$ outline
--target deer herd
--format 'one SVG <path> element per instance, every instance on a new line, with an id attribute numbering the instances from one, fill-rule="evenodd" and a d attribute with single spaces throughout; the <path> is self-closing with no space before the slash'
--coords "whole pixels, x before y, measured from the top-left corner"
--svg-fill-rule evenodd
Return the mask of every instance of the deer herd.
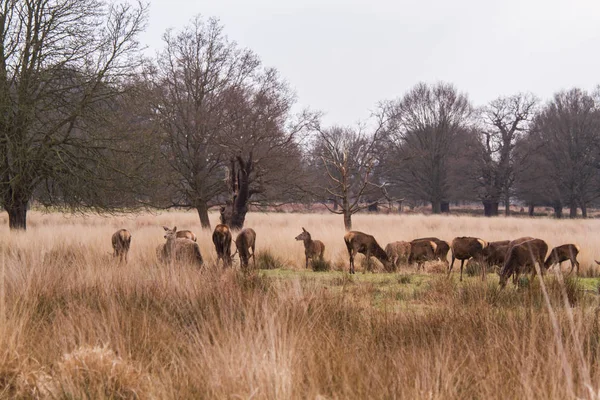
<path id="1" fill-rule="evenodd" d="M 456 237 L 450 243 L 435 237 L 418 238 L 411 241 L 398 241 L 390 243 L 383 249 L 372 235 L 357 231 L 351 231 L 343 235 L 349 257 L 349 273 L 355 274 L 354 260 L 357 253 L 363 254 L 367 261 L 366 270 L 371 270 L 370 258 L 374 257 L 381 262 L 386 272 L 395 272 L 402 261 L 409 265 L 416 264 L 418 272 L 425 262 L 440 261 L 446 264 L 448 276 L 451 272 L 456 260 L 460 260 L 460 278 L 462 282 L 464 262 L 472 259 L 481 266 L 482 279 L 485 280 L 487 268 L 499 267 L 500 284 L 503 288 L 511 276 L 515 285 L 521 273 L 532 272 L 532 277 L 536 275 L 536 262 L 541 273 L 553 266 L 568 260 L 572 263 L 569 274 L 575 269 L 579 274 L 579 263 L 576 258 L 581 248 L 575 244 L 566 244 L 553 248 L 548 255 L 548 245 L 541 239 L 530 237 L 523 237 L 519 239 L 488 242 L 480 238 L 470 237 Z M 226 224 L 218 224 L 211 236 L 217 255 L 217 266 L 220 260 L 225 268 L 232 266 L 234 254 L 239 254 L 241 270 L 248 270 L 251 257 L 256 269 L 255 251 L 256 241 L 256 232 L 250 228 L 242 229 L 237 235 L 235 240 L 236 252 L 231 255 L 232 231 Z M 195 234 L 188 230 L 170 229 L 164 225 L 164 244 L 159 245 L 156 251 L 157 257 L 162 263 L 186 262 L 202 266 L 203 258 Z M 305 250 L 305 267 L 308 268 L 309 261 L 324 260 L 325 245 L 322 241 L 313 239 L 311 234 L 303 227 L 301 232 L 295 239 L 303 242 Z M 120 229 L 112 235 L 113 256 L 126 264 L 132 236 L 128 229 Z M 451 263 L 447 260 L 451 251 Z"/>

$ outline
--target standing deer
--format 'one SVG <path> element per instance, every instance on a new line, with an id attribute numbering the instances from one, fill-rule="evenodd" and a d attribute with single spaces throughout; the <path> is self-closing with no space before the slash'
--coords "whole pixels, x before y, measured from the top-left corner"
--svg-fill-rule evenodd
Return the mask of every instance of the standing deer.
<path id="1" fill-rule="evenodd" d="M 570 275 L 573 271 L 574 267 L 576 267 L 576 275 L 580 274 L 579 273 L 579 263 L 577 260 L 577 256 L 580 250 L 579 246 L 575 244 L 566 244 L 553 248 L 549 255 L 544 264 L 545 268 L 548 269 L 555 264 L 559 264 L 560 265 L 563 261 L 570 260 L 571 264 L 571 269 L 569 272 Z"/>
<path id="2" fill-rule="evenodd" d="M 401 260 L 407 263 L 411 250 L 411 243 L 404 241 L 395 241 L 397 242 L 392 242 L 386 245 L 385 251 L 395 270 L 399 265 Z"/>
<path id="3" fill-rule="evenodd" d="M 461 260 L 461 264 L 460 281 L 462 281 L 463 270 L 464 262 L 469 259 L 472 258 L 476 259 L 480 264 L 483 257 L 483 250 L 489 245 L 483 239 L 471 237 L 456 237 L 452 242 L 451 248 L 452 252 L 452 262 L 448 271 L 448 275 L 451 273 L 455 259 Z M 482 268 L 482 280 L 485 280 L 486 274 L 486 269 L 484 265 Z"/>
<path id="4" fill-rule="evenodd" d="M 250 228 L 246 228 L 240 231 L 235 240 L 236 247 L 239 254 L 240 260 L 240 265 L 243 270 L 248 269 L 249 259 L 251 256 L 253 259 L 254 268 L 256 268 L 255 252 L 255 248 L 256 234 L 254 230 Z M 252 254 L 248 251 L 252 248 Z"/>
<path id="5" fill-rule="evenodd" d="M 411 242 L 422 241 L 431 241 L 435 242 L 436 246 L 435 253 L 435 259 L 438 259 L 443 262 L 447 265 L 449 265 L 448 258 L 447 260 L 447 255 L 450 249 L 449 243 L 436 237 L 428 237 L 422 238 L 415 239 Z"/>
<path id="6" fill-rule="evenodd" d="M 542 239 L 533 239 L 525 241 L 519 242 L 517 244 L 510 246 L 506 259 L 500 274 L 500 286 L 504 287 L 509 277 L 513 274 L 513 283 L 517 285 L 520 272 L 526 272 L 526 268 L 529 267 L 532 269 L 532 278 L 536 275 L 535 265 L 536 261 L 540 267 L 540 271 L 543 275 L 544 269 L 544 261 L 548 248 L 547 244 Z"/>
<path id="7" fill-rule="evenodd" d="M 408 261 L 409 264 L 417 263 L 417 273 L 423 265 L 426 261 L 432 261 L 437 259 L 436 253 L 437 245 L 434 241 L 420 240 L 410 242 L 411 249 L 410 250 L 410 255 Z"/>
<path id="8" fill-rule="evenodd" d="M 370 257 L 374 256 L 383 264 L 386 271 L 392 270 L 393 266 L 384 250 L 379 245 L 373 236 L 357 231 L 351 231 L 344 234 L 344 239 L 349 254 L 350 262 L 350 273 L 355 274 L 354 258 L 357 253 L 365 255 L 367 259 L 368 269 L 370 269 Z"/>
<path id="9" fill-rule="evenodd" d="M 305 250 L 305 268 L 308 268 L 308 264 L 309 258 L 314 261 L 315 257 L 319 257 L 319 260 L 323 261 L 324 257 L 325 246 L 324 243 L 319 240 L 312 240 L 311 234 L 302 227 L 303 232 L 296 236 L 295 240 L 299 241 L 303 241 L 304 246 Z"/>
<path id="10" fill-rule="evenodd" d="M 228 267 L 232 265 L 231 247 L 232 237 L 231 231 L 227 225 L 223 224 L 220 224 L 216 226 L 212 236 L 212 240 L 214 244 L 217 255 L 217 259 L 216 263 L 218 264 L 219 260 L 222 260 L 225 267 Z"/>
<path id="11" fill-rule="evenodd" d="M 498 266 L 502 267 L 505 261 L 506 255 L 509 248 L 510 240 L 499 241 L 489 242 L 487 247 L 483 251 L 483 259 L 484 267 Z"/>
<path id="12" fill-rule="evenodd" d="M 198 244 L 192 240 L 187 238 L 177 238 L 177 227 L 171 229 L 164 227 L 165 231 L 164 239 L 166 239 L 166 243 L 160 246 L 157 250 L 157 254 L 160 260 L 164 262 L 167 262 L 172 265 L 175 261 L 180 262 L 195 264 L 200 267 L 203 265 L 203 260 L 200 249 Z"/>
<path id="13" fill-rule="evenodd" d="M 119 257 L 119 263 L 123 262 L 126 264 L 128 260 L 128 254 L 132 237 L 130 233 L 127 229 L 121 229 L 116 231 L 112 236 L 113 257 Z"/>
<path id="14" fill-rule="evenodd" d="M 177 231 L 176 238 L 186 238 L 191 240 L 195 242 L 197 241 L 197 237 L 196 236 L 192 231 L 188 230 L 179 230 L 181 231 Z M 166 230 L 164 231 L 168 231 L 170 229 L 166 227 L 162 227 Z"/>

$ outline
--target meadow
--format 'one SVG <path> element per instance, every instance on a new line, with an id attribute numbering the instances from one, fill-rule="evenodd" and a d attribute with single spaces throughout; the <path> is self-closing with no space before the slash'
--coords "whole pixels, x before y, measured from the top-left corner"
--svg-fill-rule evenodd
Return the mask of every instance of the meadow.
<path id="1" fill-rule="evenodd" d="M 549 271 L 543 285 L 537 280 L 499 290 L 497 275 L 489 274 L 485 283 L 475 275 L 460 283 L 456 272 L 448 279 L 439 265 L 430 264 L 422 274 L 405 265 L 398 273 L 362 273 L 361 256 L 357 257 L 357 275 L 347 275 L 348 257 L 342 238 L 344 232 L 341 217 L 327 214 L 250 213 L 245 224 L 257 231 L 257 260 L 260 270 L 248 274 L 240 273 L 237 261 L 232 269 L 215 268 L 211 232 L 201 230 L 195 212 L 171 212 L 103 217 L 31 212 L 27 233 L 8 233 L 5 214 L 0 216 L 0 398 L 101 398 L 180 399 L 194 398 L 313 399 L 372 398 L 596 398 L 600 396 L 600 304 L 598 300 L 599 273 L 593 259 L 600 259 L 595 233 L 600 227 L 600 220 L 569 220 L 400 215 L 355 215 L 354 228 L 374 235 L 382 246 L 391 241 L 432 235 L 449 241 L 456 236 L 477 236 L 489 241 L 531 236 L 545 239 L 551 247 L 565 243 L 579 244 L 582 278 L 564 277 L 556 271 Z M 205 260 L 204 269 L 186 265 L 164 266 L 157 262 L 155 248 L 164 241 L 162 225 L 195 231 Z M 326 245 L 325 256 L 334 268 L 326 273 L 305 270 L 303 244 L 294 240 L 303 226 Z M 117 265 L 112 258 L 110 236 L 118 228 L 129 228 L 133 236 L 128 265 Z M 214 228 L 218 215 L 210 214 Z"/>

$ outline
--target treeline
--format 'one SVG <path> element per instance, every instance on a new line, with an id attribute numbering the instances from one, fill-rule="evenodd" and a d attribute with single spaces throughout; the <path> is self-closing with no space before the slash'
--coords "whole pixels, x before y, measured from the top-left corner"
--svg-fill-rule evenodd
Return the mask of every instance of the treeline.
<path id="1" fill-rule="evenodd" d="M 355 126 L 322 126 L 319 111 L 294 112 L 295 94 L 274 69 L 263 66 L 258 56 L 229 39 L 217 19 L 195 18 L 183 28 L 165 32 L 163 47 L 152 60 L 143 57 L 138 39 L 147 22 L 147 8 L 141 4 L 106 4 L 90 0 L 15 1 L 3 2 L 0 18 L 0 204 L 8 212 L 10 228 L 25 229 L 29 202 L 86 211 L 111 211 L 143 207 L 183 207 L 197 210 L 202 226 L 209 228 L 208 209 L 220 205 L 222 220 L 235 228 L 242 227 L 249 204 L 325 203 L 334 212 L 343 214 L 346 227 L 351 228 L 351 216 L 366 206 L 383 201 L 431 202 L 433 213 L 445 212 L 453 201 L 481 201 L 488 216 L 498 215 L 499 204 L 518 199 L 532 206 L 552 206 L 560 218 L 564 207 L 569 207 L 572 218 L 598 200 L 600 156 L 600 95 L 576 89 L 558 93 L 545 105 L 529 93 L 503 97 L 477 108 L 451 84 L 418 84 L 398 99 L 378 103 L 371 119 Z"/>

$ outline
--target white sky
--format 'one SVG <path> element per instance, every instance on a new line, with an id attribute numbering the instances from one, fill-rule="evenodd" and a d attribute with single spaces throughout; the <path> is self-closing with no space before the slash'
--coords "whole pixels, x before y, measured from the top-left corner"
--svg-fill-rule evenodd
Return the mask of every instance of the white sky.
<path id="1" fill-rule="evenodd" d="M 545 101 L 556 91 L 577 86 L 591 91 L 600 81 L 600 0 L 414 0 L 320 0 L 151 0 L 149 27 L 141 39 L 153 52 L 163 47 L 161 37 L 167 28 L 177 29 L 187 24 L 194 15 L 219 17 L 229 38 L 257 53 L 265 65 L 275 67 L 296 91 L 299 105 L 327 113 L 323 121 L 328 124 L 349 124 L 366 119 L 379 101 L 399 97 L 419 81 L 434 82 L 441 80 L 455 84 L 459 90 L 467 92 L 475 105 L 481 105 L 499 96 L 529 90 Z"/>

